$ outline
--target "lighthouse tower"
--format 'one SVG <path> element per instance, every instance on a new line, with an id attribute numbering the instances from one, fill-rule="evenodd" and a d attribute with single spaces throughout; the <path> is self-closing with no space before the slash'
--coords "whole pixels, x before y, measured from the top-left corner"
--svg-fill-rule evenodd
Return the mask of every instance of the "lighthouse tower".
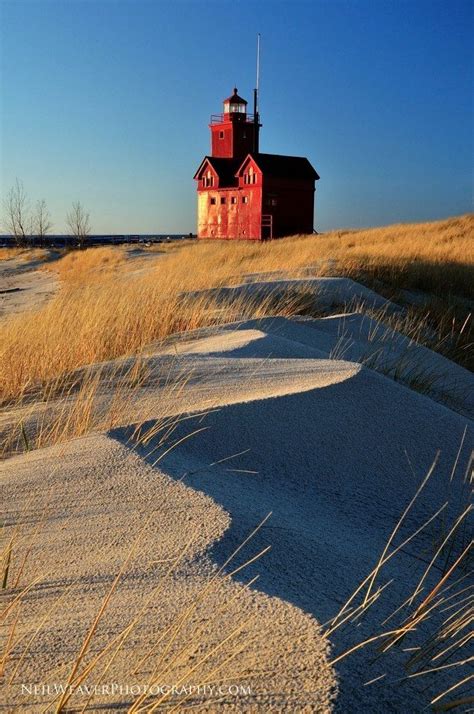
<path id="1" fill-rule="evenodd" d="M 211 131 L 211 153 L 212 157 L 229 159 L 244 158 L 249 153 L 258 153 L 258 141 L 259 129 L 258 116 L 247 114 L 247 101 L 238 95 L 238 91 L 235 87 L 232 95 L 223 101 L 223 114 L 211 115 L 211 122 L 209 126 Z"/>
<path id="2" fill-rule="evenodd" d="M 209 126 L 211 134 L 211 155 L 205 156 L 194 177 L 197 182 L 198 204 L 198 238 L 236 240 L 234 239 L 265 240 L 300 233 L 313 233 L 315 181 L 320 178 L 307 158 L 259 153 L 259 117 L 257 111 L 257 95 L 255 90 L 255 110 L 253 115 L 247 113 L 247 101 L 238 95 L 238 91 L 235 87 L 233 94 L 223 101 L 223 114 L 212 115 Z"/>

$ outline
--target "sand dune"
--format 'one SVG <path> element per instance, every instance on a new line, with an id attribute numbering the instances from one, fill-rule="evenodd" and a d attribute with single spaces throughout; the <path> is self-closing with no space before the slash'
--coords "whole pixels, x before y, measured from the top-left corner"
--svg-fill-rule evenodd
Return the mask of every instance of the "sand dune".
<path id="1" fill-rule="evenodd" d="M 142 555 L 117 591 L 107 621 L 109 630 L 117 634 L 130 608 L 137 607 L 163 574 L 163 561 L 180 549 L 193 531 L 197 542 L 114 665 L 114 677 L 125 677 L 130 660 L 137 660 L 146 646 L 264 517 L 273 512 L 236 564 L 270 544 L 270 552 L 230 580 L 220 575 L 215 592 L 199 606 L 197 622 L 205 626 L 207 648 L 241 619 L 249 622 L 242 632 L 253 639 L 225 671 L 226 676 L 250 683 L 253 695 L 210 704 L 194 699 L 198 711 L 330 711 L 335 679 L 318 624 L 334 616 L 357 585 L 373 567 L 391 531 L 439 451 L 439 464 L 397 539 L 398 543 L 452 495 L 451 517 L 462 501 L 474 425 L 467 415 L 471 406 L 472 376 L 463 369 L 360 316 L 346 315 L 316 320 L 272 318 L 206 330 L 150 348 L 147 359 L 151 374 L 130 405 L 129 420 L 109 435 L 95 435 L 8 460 L 0 466 L 3 488 L 11 506 L 7 523 L 14 523 L 29 494 L 34 494 L 27 520 L 36 523 L 48 501 L 51 513 L 31 563 L 31 575 L 45 572 L 52 560 L 54 567 L 41 591 L 28 598 L 20 627 L 30 632 L 35 618 L 64 584 L 75 581 L 68 604 L 44 629 L 36 650 L 46 672 L 71 659 L 107 585 L 111 582 L 128 546 L 151 509 L 156 515 L 147 528 Z M 335 707 L 340 712 L 418 712 L 424 708 L 426 680 L 397 681 L 404 676 L 398 655 L 372 663 L 364 650 L 336 667 L 341 689 Z M 391 562 L 380 583 L 395 579 L 377 605 L 358 626 L 340 631 L 331 639 L 336 652 L 362 639 L 407 596 L 429 559 L 435 535 L 430 531 Z M 147 414 L 149 427 L 160 417 L 162 389 L 158 375 L 189 373 L 193 375 L 169 413 L 188 413 L 165 444 L 150 455 L 156 441 L 141 449 L 132 448 L 128 438 L 140 415 Z M 418 368 L 436 374 L 429 384 L 431 396 L 420 394 L 360 363 L 376 353 L 380 370 L 409 351 Z M 8 693 L 10 706 L 36 707 L 11 686 Z M 35 678 L 36 660 L 25 660 L 24 678 Z M 258 573 L 261 577 L 249 591 L 242 584 Z M 183 631 L 183 639 L 192 639 L 195 622 Z M 450 484 L 452 469 L 465 431 L 463 446 Z M 390 675 L 370 686 L 364 683 L 389 671 Z M 235 596 L 235 602 L 217 619 L 215 615 Z M 449 407 L 438 402 L 458 392 Z M 173 674 L 175 678 L 189 663 L 187 659 Z M 108 705 L 114 712 L 125 698 Z"/>
<path id="2" fill-rule="evenodd" d="M 175 436 L 179 440 L 191 428 L 208 428 L 169 453 L 160 464 L 162 471 L 209 495 L 231 515 L 231 525 L 210 555 L 217 562 L 222 562 L 251 526 L 271 511 L 273 517 L 257 539 L 256 546 L 271 544 L 271 552 L 255 569 L 260 573 L 259 590 L 284 599 L 313 614 L 321 622 L 330 618 L 374 564 L 388 536 L 440 449 L 440 463 L 399 538 L 409 533 L 436 511 L 445 500 L 451 471 L 466 423 L 466 419 L 366 368 L 336 383 L 274 397 L 255 395 L 253 400 L 229 405 L 180 429 Z M 364 682 L 385 672 L 386 662 L 371 668 L 363 655 L 341 667 L 340 711 L 422 711 L 422 685 L 406 685 L 397 695 L 384 683 L 364 689 Z M 396 578 L 376 616 L 388 615 L 406 596 L 424 562 L 419 560 L 420 540 L 414 548 L 407 548 L 383 579 Z M 456 501 L 462 489 L 470 449 L 464 448 L 452 490 Z M 354 641 L 354 632 L 336 638 L 341 650 Z M 355 636 L 371 633 L 374 622 L 369 617 Z M 471 422 L 466 443 L 471 445 L 474 434 Z M 208 465 L 236 454 L 240 455 L 213 466 Z M 429 552 L 431 533 L 424 544 Z"/>
<path id="3" fill-rule="evenodd" d="M 333 360 L 339 364 L 345 363 L 364 364 L 410 386 L 414 384 L 432 398 L 471 418 L 474 416 L 474 395 L 472 374 L 467 370 L 370 317 L 363 314 L 349 312 L 318 319 L 306 318 L 265 318 L 221 327 L 216 330 L 199 330 L 191 338 L 183 337 L 164 352 L 183 357 L 190 355 L 209 355 L 213 357 L 230 358 L 304 359 Z M 323 363 L 313 362 L 315 369 Z"/>

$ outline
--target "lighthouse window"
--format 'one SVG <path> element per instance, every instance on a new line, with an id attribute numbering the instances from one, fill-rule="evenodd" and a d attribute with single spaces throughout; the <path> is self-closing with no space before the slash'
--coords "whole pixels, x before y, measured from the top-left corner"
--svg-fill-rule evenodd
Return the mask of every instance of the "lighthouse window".
<path id="1" fill-rule="evenodd" d="M 235 197 L 231 197 L 231 202 L 232 204 L 236 204 L 237 202 L 237 198 Z"/>
<path id="2" fill-rule="evenodd" d="M 217 204 L 216 203 L 216 198 L 211 198 L 210 200 L 210 204 L 213 205 Z"/>
<path id="3" fill-rule="evenodd" d="M 222 205 L 226 203 L 226 199 L 225 197 L 221 197 L 220 202 Z"/>
<path id="4" fill-rule="evenodd" d="M 224 138 L 224 131 L 220 131 L 219 134 L 219 138 L 222 139 Z"/>
<path id="5" fill-rule="evenodd" d="M 248 198 L 247 196 L 243 196 L 242 198 L 242 202 L 243 204 L 247 204 L 248 202 Z"/>

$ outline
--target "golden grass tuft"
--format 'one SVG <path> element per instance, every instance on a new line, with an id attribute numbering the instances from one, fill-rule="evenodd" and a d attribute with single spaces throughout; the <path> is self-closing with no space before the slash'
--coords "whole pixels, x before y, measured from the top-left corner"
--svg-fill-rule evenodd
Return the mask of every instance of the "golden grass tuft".
<path id="1" fill-rule="evenodd" d="M 18 257 L 26 252 L 23 249 L 14 247 L 5 247 L 0 249 L 0 261 L 7 260 Z"/>
<path id="2" fill-rule="evenodd" d="M 84 250 L 71 250 L 67 251 L 49 268 L 57 272 L 61 279 L 69 283 L 77 283 L 90 282 L 103 279 L 103 273 L 112 271 L 125 262 L 126 258 L 126 254 L 121 246 L 115 247 L 95 247 Z"/>
<path id="3" fill-rule="evenodd" d="M 9 260 L 15 258 L 20 258 L 23 260 L 46 260 L 48 256 L 48 250 L 41 248 L 33 248 L 11 247 L 0 248 L 0 261 Z"/>

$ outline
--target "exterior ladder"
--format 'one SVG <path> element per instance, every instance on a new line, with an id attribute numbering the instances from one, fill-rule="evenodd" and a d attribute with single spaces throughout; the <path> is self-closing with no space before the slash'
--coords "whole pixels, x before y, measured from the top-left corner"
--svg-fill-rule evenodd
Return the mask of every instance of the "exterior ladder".
<path id="1" fill-rule="evenodd" d="M 273 216 L 270 214 L 263 214 L 262 217 L 261 227 L 262 229 L 262 240 L 272 240 L 273 236 Z M 264 229 L 268 229 L 268 236 L 264 236 Z"/>

